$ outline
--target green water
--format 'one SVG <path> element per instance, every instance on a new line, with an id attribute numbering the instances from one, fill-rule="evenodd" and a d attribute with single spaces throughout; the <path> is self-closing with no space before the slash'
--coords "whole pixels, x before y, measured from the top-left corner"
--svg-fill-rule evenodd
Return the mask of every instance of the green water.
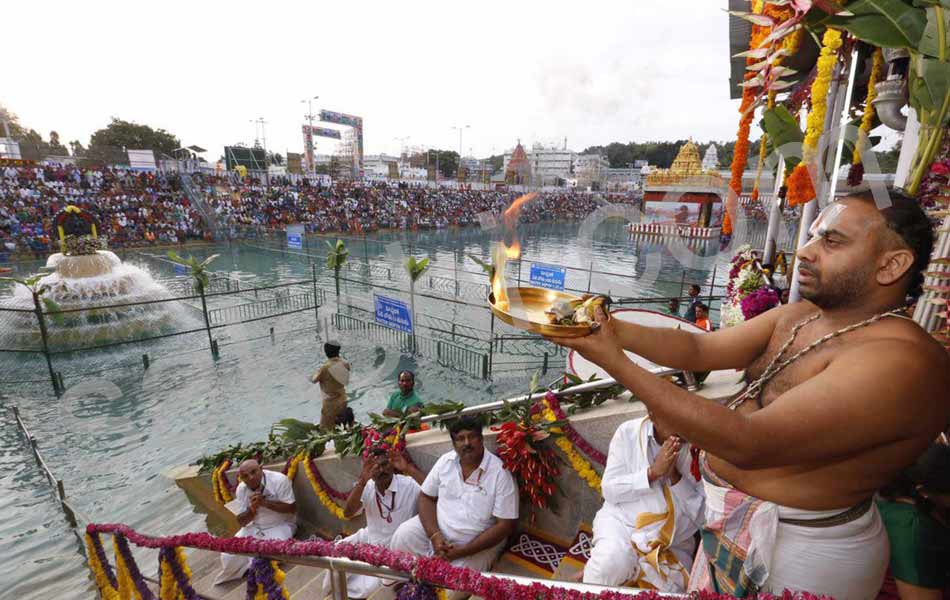
<path id="1" fill-rule="evenodd" d="M 316 332 L 314 314 L 305 312 L 216 331 L 221 348 L 220 359 L 212 360 L 204 332 L 105 350 L 54 356 L 54 368 L 63 373 L 66 394 L 54 397 L 41 356 L 0 354 L 0 487 L 0 553 L 7 563 L 0 573 L 0 586 L 13 598 L 89 598 L 90 583 L 79 544 L 68 528 L 53 494 L 15 428 L 9 406 L 18 405 L 52 471 L 64 481 L 67 493 L 84 514 L 97 521 L 122 522 L 158 535 L 205 528 L 204 520 L 161 472 L 233 443 L 264 438 L 273 422 L 285 416 L 318 421 L 320 399 L 309 377 L 322 361 L 322 339 L 330 334 L 342 340 L 345 357 L 352 362 L 351 403 L 358 416 L 381 409 L 385 398 L 395 389 L 396 372 L 403 368 L 415 368 L 420 396 L 429 400 L 455 399 L 474 404 L 522 392 L 531 373 L 500 373 L 491 381 L 471 377 L 346 332 Z M 600 225 L 591 236 L 578 235 L 578 225 L 532 225 L 519 231 L 525 252 L 521 276 L 526 282 L 532 261 L 575 267 L 567 272 L 567 288 L 610 292 L 613 296 L 653 297 L 679 294 L 682 281 L 701 283 L 707 293 L 715 264 L 718 283 L 724 284 L 727 256 L 712 257 L 691 267 L 657 242 L 632 241 L 619 222 Z M 394 265 L 401 255 L 429 256 L 434 264 L 429 274 L 479 285 L 486 280 L 468 254 L 488 257 L 493 235 L 477 229 L 384 234 L 348 241 L 354 263 L 368 259 L 377 266 Z M 196 255 L 222 254 L 213 267 L 248 284 L 260 285 L 310 278 L 314 272 L 308 252 L 286 253 L 261 242 L 200 248 Z M 418 315 L 488 332 L 492 323 L 487 309 L 476 298 L 462 298 L 464 305 L 420 297 L 415 304 Z M 380 279 L 372 285 L 343 282 L 341 303 L 371 310 L 373 292 L 408 298 L 382 287 L 403 285 Z M 317 279 L 331 302 L 320 309 L 321 320 L 335 310 L 332 277 L 317 261 Z M 159 278 L 173 274 L 167 268 L 128 253 L 123 258 L 148 265 Z M 323 239 L 308 239 L 306 250 L 315 254 L 323 245 Z M 180 326 L 182 330 L 201 324 L 193 313 Z M 698 247 L 690 251 L 711 256 L 716 248 Z M 562 358 L 551 358 L 552 379 Z M 150 369 L 144 369 L 140 355 L 149 353 Z M 511 264 L 507 277 L 517 280 L 516 264 Z M 142 569 L 150 573 L 154 563 L 147 562 Z M 238 301 L 227 297 L 217 305 Z M 496 333 L 515 332 L 498 327 Z"/>

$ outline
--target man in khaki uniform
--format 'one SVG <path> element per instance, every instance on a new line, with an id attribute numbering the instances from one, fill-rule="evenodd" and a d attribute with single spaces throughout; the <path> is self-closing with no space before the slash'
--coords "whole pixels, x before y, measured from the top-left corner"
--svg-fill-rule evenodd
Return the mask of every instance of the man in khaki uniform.
<path id="1" fill-rule="evenodd" d="M 345 387 L 349 380 L 351 367 L 349 363 L 340 357 L 341 346 L 339 342 L 331 340 L 324 344 L 324 349 L 328 359 L 311 378 L 313 383 L 319 383 L 322 397 L 322 404 L 320 426 L 325 431 L 331 431 L 334 427 L 338 417 L 346 407 L 346 392 Z"/>

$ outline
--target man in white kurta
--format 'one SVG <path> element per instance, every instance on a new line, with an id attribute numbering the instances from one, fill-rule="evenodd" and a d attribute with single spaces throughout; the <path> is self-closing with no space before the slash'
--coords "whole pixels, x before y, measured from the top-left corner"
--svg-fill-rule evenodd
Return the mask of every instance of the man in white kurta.
<path id="1" fill-rule="evenodd" d="M 291 539 L 296 529 L 296 506 L 292 483 L 285 475 L 275 471 L 263 470 L 255 460 L 246 460 L 239 466 L 239 482 L 235 499 L 238 504 L 238 522 L 243 526 L 234 537 L 253 537 L 261 539 L 284 540 Z M 245 556 L 221 554 L 222 569 L 214 580 L 216 585 L 241 577 L 249 567 L 252 559 Z"/>
<path id="2" fill-rule="evenodd" d="M 504 469 L 501 459 L 485 449 L 482 440 L 481 423 L 476 418 L 462 417 L 448 426 L 455 450 L 441 455 L 422 484 L 419 499 L 419 515 L 400 526 L 393 536 L 392 549 L 428 556 L 437 555 L 457 566 L 462 566 L 481 571 L 487 570 L 498 556 L 518 519 L 519 503 L 517 486 L 511 473 Z"/>
<path id="3" fill-rule="evenodd" d="M 340 541 L 344 542 L 368 544 L 389 547 L 394 533 L 399 526 L 416 516 L 421 482 L 426 476 L 400 454 L 389 457 L 384 450 L 372 453 L 364 459 L 363 470 L 348 498 L 344 510 L 344 518 L 351 518 L 361 512 L 365 515 L 366 526 Z M 349 574 L 347 578 L 347 597 L 360 599 L 367 598 L 383 584 L 378 577 Z M 327 574 L 323 589 L 329 590 L 329 574 Z M 394 473 L 395 469 L 407 474 Z"/>
<path id="4" fill-rule="evenodd" d="M 694 536 L 703 522 L 704 498 L 701 484 L 690 471 L 691 459 L 688 445 L 656 427 L 648 416 L 621 424 L 611 441 L 602 483 L 602 491 L 605 502 L 593 521 L 593 550 L 584 570 L 583 582 L 607 585 L 620 585 L 631 580 L 641 587 L 648 585 L 667 593 L 685 591 L 695 549 Z"/>

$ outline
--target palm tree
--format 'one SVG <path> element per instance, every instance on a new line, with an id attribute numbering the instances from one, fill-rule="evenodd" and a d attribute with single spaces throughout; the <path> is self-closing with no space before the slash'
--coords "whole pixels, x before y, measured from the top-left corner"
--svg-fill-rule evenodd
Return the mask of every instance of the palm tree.
<path id="1" fill-rule="evenodd" d="M 327 241 L 326 243 L 329 249 L 327 257 L 327 268 L 332 268 L 334 271 L 336 295 L 338 299 L 340 294 L 339 281 L 339 274 L 342 267 L 345 263 L 348 256 L 349 252 L 342 240 L 338 239 L 335 245 Z"/>
<path id="2" fill-rule="evenodd" d="M 405 263 L 405 267 L 410 278 L 410 306 L 413 329 L 412 344 L 413 353 L 415 350 L 415 335 L 416 317 L 414 305 L 414 290 L 416 282 L 428 268 L 429 264 L 429 256 L 418 261 L 414 257 L 410 256 Z"/>
<path id="3" fill-rule="evenodd" d="M 192 277 L 201 299 L 202 309 L 209 341 L 209 346 L 212 350 L 212 354 L 216 357 L 217 353 L 215 344 L 212 338 L 210 324 L 205 295 L 205 291 L 209 284 L 209 279 L 206 271 L 208 266 L 220 255 L 218 254 L 212 255 L 200 262 L 195 257 L 191 256 L 183 258 L 173 251 L 169 251 L 167 255 L 170 260 L 175 263 L 190 268 Z"/>
<path id="4" fill-rule="evenodd" d="M 46 308 L 55 323 L 62 324 L 65 320 L 57 303 L 50 298 L 44 297 L 49 288 L 40 282 L 48 274 L 38 273 L 24 279 L 9 277 L 0 277 L 0 281 L 7 281 L 22 285 L 31 292 L 39 325 L 43 347 L 43 351 L 55 392 L 59 394 L 61 390 L 55 373 L 52 366 L 51 359 L 48 349 L 48 334 L 42 306 Z"/>

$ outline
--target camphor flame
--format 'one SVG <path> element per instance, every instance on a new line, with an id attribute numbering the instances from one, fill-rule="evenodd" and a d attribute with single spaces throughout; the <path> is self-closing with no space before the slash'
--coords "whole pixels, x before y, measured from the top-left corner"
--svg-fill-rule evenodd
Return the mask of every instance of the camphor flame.
<path id="1" fill-rule="evenodd" d="M 531 192 L 516 199 L 502 215 L 504 230 L 504 241 L 498 243 L 493 253 L 494 274 L 491 284 L 492 291 L 495 301 L 495 305 L 503 310 L 507 310 L 509 306 L 509 301 L 504 273 L 507 260 L 515 260 L 521 257 L 521 249 L 517 234 L 517 225 L 521 210 L 526 203 L 531 201 L 537 196 L 537 192 Z"/>

